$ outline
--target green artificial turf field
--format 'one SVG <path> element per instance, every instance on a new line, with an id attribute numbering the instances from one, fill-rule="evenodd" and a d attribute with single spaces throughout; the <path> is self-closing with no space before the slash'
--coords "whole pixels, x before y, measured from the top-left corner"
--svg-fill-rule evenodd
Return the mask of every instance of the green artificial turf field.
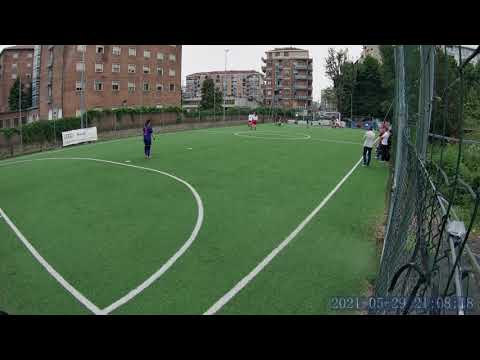
<path id="1" fill-rule="evenodd" d="M 25 238 L 54 270 L 100 312 L 105 309 L 112 314 L 203 314 L 249 273 L 302 223 L 361 158 L 363 131 L 347 129 L 311 128 L 266 124 L 251 132 L 246 126 L 197 130 L 159 135 L 153 145 L 153 158 L 147 161 L 143 156 L 143 143 L 141 137 L 73 147 L 61 151 L 41 153 L 0 162 L 0 207 Z M 325 205 L 274 259 L 228 302 L 218 310 L 217 314 L 335 314 L 330 305 L 331 296 L 366 296 L 367 280 L 375 276 L 379 260 L 374 235 L 374 226 L 382 221 L 388 170 L 373 158 L 371 168 L 358 167 Z M 4 219 L 0 219 L 0 309 L 12 314 L 91 314 L 92 310 L 69 292 L 36 259 Z M 160 269 L 161 275 L 141 288 L 137 288 Z M 22 161 L 55 157 L 51 160 Z M 158 170 L 164 173 L 146 170 L 141 167 Z M 129 293 L 136 287 L 139 293 Z"/>

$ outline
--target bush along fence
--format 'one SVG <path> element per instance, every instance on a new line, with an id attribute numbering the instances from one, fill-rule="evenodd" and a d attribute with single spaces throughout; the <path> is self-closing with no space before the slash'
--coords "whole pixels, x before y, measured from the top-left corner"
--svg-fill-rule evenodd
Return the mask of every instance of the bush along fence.
<path id="1" fill-rule="evenodd" d="M 188 129 L 199 127 L 193 124 L 208 125 L 212 126 L 233 124 L 247 120 L 248 114 L 255 111 L 259 114 L 259 123 L 272 121 L 270 108 L 259 108 L 255 109 L 241 108 L 232 108 L 225 111 L 225 124 L 223 124 L 223 111 L 204 110 L 187 112 L 177 107 L 160 108 L 152 107 L 142 107 L 138 108 L 126 108 L 111 110 L 89 110 L 86 114 L 86 127 L 96 126 L 100 138 L 114 138 L 122 132 L 128 130 L 141 129 L 146 120 L 150 119 L 154 127 L 171 128 L 172 130 L 181 128 Z M 22 138 L 20 138 L 20 129 L 14 128 L 0 129 L 0 157 L 8 157 L 25 153 L 39 151 L 61 146 L 62 142 L 62 132 L 81 128 L 81 117 L 70 117 L 53 121 L 42 120 L 23 125 L 22 130 Z M 277 110 L 277 114 L 284 120 L 294 117 L 294 112 Z"/>

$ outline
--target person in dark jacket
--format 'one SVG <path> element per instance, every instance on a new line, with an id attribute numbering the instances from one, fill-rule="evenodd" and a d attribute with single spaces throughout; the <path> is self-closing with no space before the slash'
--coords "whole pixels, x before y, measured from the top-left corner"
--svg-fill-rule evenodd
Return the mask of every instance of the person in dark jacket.
<path id="1" fill-rule="evenodd" d="M 151 125 L 151 120 L 147 120 L 145 124 L 143 129 L 144 143 L 144 150 L 146 160 L 151 158 L 151 148 L 152 138 L 154 139 L 153 133 L 153 129 Z"/>

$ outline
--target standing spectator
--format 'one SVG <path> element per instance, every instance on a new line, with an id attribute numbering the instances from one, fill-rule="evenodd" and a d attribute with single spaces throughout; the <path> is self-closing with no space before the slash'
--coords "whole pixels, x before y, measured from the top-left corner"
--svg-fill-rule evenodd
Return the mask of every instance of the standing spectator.
<path id="1" fill-rule="evenodd" d="M 381 160 L 387 162 L 389 161 L 389 148 L 388 144 L 390 136 L 390 132 L 387 128 L 383 134 L 381 136 Z"/>
<path id="2" fill-rule="evenodd" d="M 373 130 L 367 125 L 367 127 L 366 125 L 367 130 L 364 136 L 365 142 L 364 140 L 363 157 L 363 166 L 368 166 L 370 165 L 371 155 L 372 149 L 374 145 L 376 136 Z"/>

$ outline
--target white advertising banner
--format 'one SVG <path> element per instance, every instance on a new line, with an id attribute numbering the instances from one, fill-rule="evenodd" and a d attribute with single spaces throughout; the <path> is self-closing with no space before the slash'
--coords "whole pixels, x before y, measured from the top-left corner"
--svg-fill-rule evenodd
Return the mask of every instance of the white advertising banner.
<path id="1" fill-rule="evenodd" d="M 97 127 L 92 127 L 90 128 L 80 129 L 64 132 L 62 132 L 63 147 L 67 146 L 81 143 L 85 142 L 96 141 L 98 140 L 97 133 Z"/>

